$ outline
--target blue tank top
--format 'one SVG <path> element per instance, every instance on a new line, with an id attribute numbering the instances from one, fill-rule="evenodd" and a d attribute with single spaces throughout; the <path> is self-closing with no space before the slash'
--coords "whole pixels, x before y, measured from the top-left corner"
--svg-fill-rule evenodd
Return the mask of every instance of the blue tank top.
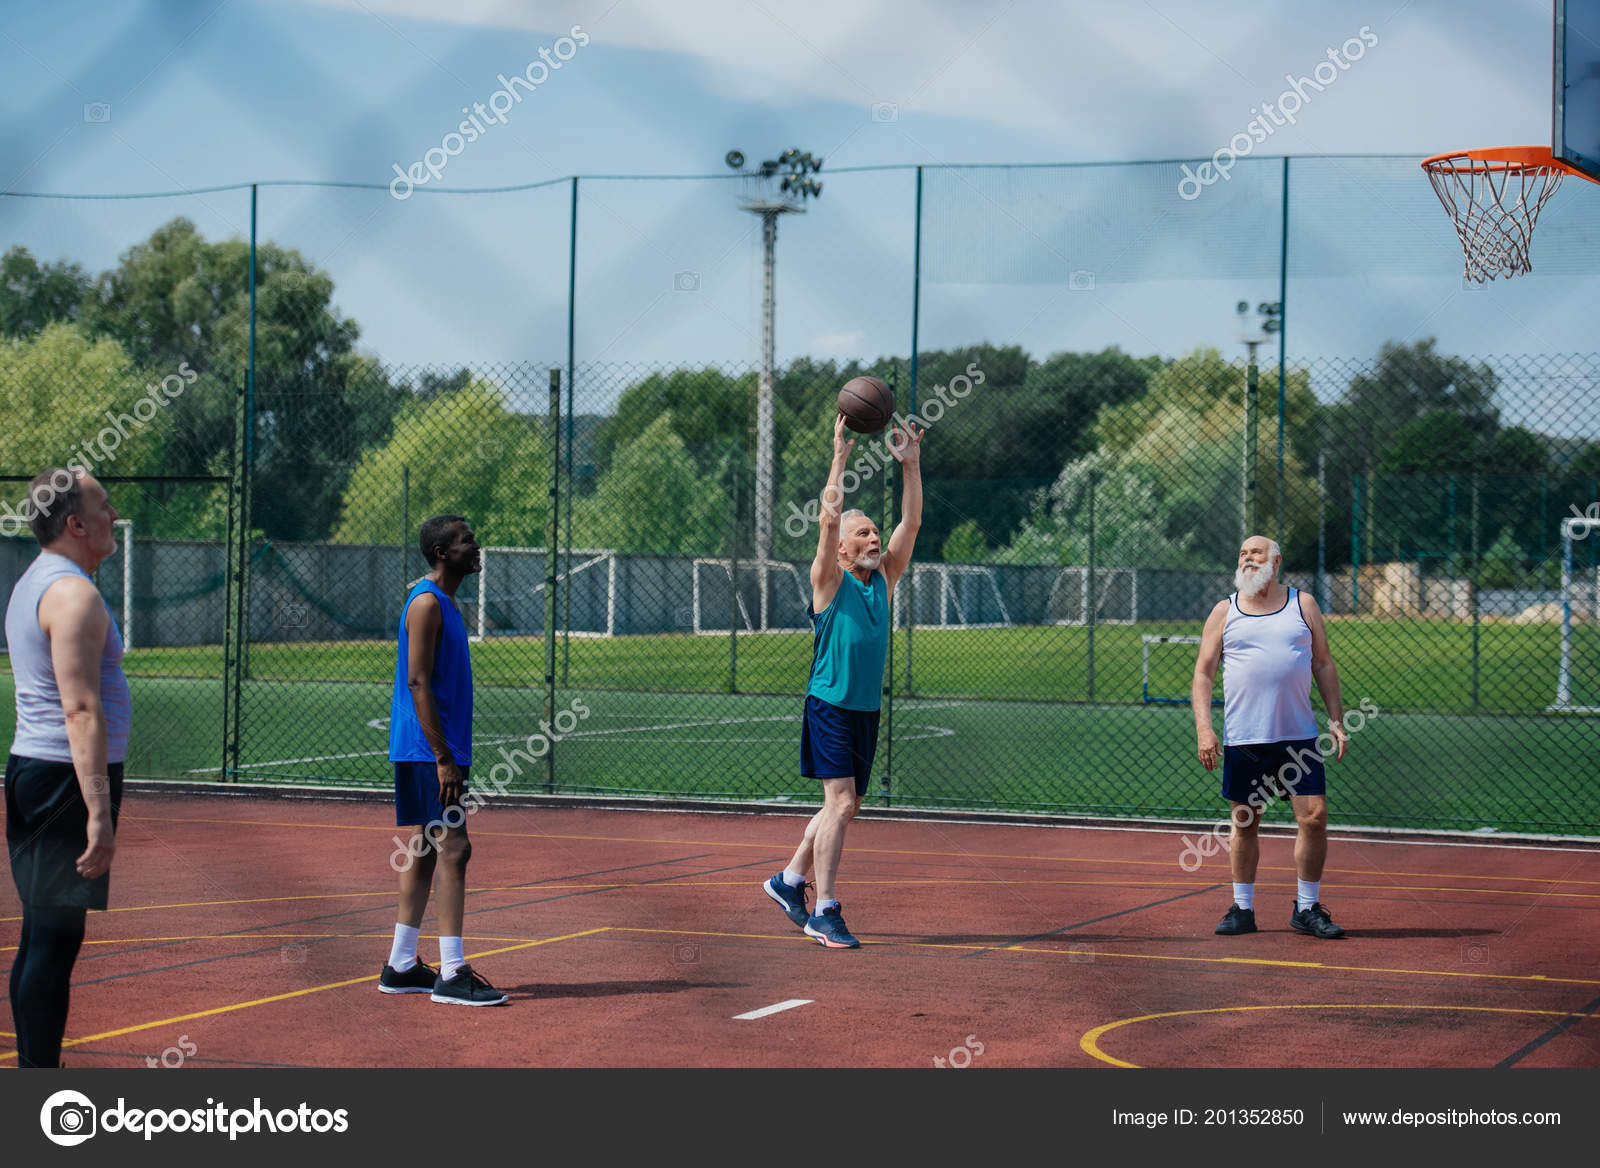
<path id="1" fill-rule="evenodd" d="M 406 619 L 412 602 L 423 592 L 432 592 L 442 609 L 442 629 L 430 684 L 453 761 L 460 767 L 471 764 L 473 700 L 472 674 L 466 627 L 453 601 L 430 580 L 425 578 L 412 587 L 401 616 L 398 635 L 398 649 L 391 708 L 389 759 L 396 762 L 438 762 L 421 729 L 409 687 L 408 641 Z"/>
<path id="2" fill-rule="evenodd" d="M 889 633 L 889 605 L 886 579 L 881 571 L 874 571 L 866 585 L 845 570 L 833 602 L 820 614 L 807 612 L 814 626 L 814 650 L 808 694 L 841 708 L 859 711 L 879 710 Z"/>
<path id="3" fill-rule="evenodd" d="M 20 757 L 66 763 L 73 762 L 49 639 L 38 624 L 38 608 L 46 591 L 57 581 L 71 576 L 92 579 L 67 557 L 44 550 L 19 578 L 6 609 L 5 630 L 15 688 L 16 732 L 10 751 Z M 100 662 L 99 694 L 107 737 L 107 763 L 125 762 L 131 722 L 131 693 L 122 669 L 123 642 L 114 616 L 108 608 L 109 624 Z"/>

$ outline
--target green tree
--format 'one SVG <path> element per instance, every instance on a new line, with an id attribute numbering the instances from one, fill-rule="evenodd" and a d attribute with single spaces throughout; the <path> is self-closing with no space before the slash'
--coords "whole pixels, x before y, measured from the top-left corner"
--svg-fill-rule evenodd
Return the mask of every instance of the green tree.
<path id="1" fill-rule="evenodd" d="M 574 510 L 574 541 L 578 546 L 610 548 L 630 552 L 674 555 L 713 554 L 724 550 L 732 522 L 732 502 L 722 488 L 718 470 L 702 473 L 679 435 L 672 414 L 665 413 L 615 453 L 610 467 L 600 478 L 593 496 L 577 501 Z"/>
<path id="2" fill-rule="evenodd" d="M 0 337 L 23 338 L 37 334 L 49 324 L 56 322 L 71 322 L 77 319 L 90 279 L 80 266 L 74 263 L 41 263 L 24 247 L 14 246 L 0 256 Z"/>
<path id="3" fill-rule="evenodd" d="M 404 473 L 409 469 L 409 508 L 414 528 L 430 515 L 452 513 L 467 516 L 483 546 L 542 546 L 547 543 L 549 446 L 539 419 L 508 410 L 503 392 L 476 379 L 461 389 L 407 407 L 387 441 L 364 452 L 351 474 L 332 536 L 334 543 L 396 544 Z"/>
<path id="4" fill-rule="evenodd" d="M 945 542 L 941 552 L 941 559 L 947 563 L 983 563 L 990 557 L 990 550 L 986 539 L 974 521 L 968 521 L 955 528 Z"/>

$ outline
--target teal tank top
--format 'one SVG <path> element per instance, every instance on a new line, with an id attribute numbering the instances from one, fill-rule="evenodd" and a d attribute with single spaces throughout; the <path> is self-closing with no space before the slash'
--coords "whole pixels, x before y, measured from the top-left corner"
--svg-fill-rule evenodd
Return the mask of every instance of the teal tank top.
<path id="1" fill-rule="evenodd" d="M 889 635 L 889 605 L 886 579 L 881 571 L 875 571 L 866 585 L 846 570 L 833 601 L 821 614 L 807 612 L 814 626 L 814 650 L 808 694 L 838 707 L 859 711 L 879 710 Z"/>

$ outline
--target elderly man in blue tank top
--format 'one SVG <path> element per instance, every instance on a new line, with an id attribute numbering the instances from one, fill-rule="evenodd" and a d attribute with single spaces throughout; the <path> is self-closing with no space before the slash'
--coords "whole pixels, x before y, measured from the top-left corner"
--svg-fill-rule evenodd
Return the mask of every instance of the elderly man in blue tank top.
<path id="1" fill-rule="evenodd" d="M 106 910 L 131 719 L 130 691 L 122 669 L 123 643 L 117 624 L 92 580 L 92 572 L 116 550 L 114 525 L 118 516 L 102 485 L 82 467 L 42 471 L 29 485 L 30 527 L 42 550 L 18 580 L 6 607 L 5 630 L 15 688 L 16 728 L 5 770 L 6 834 L 12 873 L 23 908 L 19 942 L 8 982 L 20 1068 L 57 1068 L 69 1009 L 71 975 L 85 932 L 87 910 Z"/>
<path id="2" fill-rule="evenodd" d="M 1223 795 L 1230 802 L 1233 902 L 1215 932 L 1220 935 L 1255 933 L 1254 884 L 1259 855 L 1258 826 L 1261 806 L 1273 796 L 1291 800 L 1298 828 L 1294 852 L 1298 892 L 1289 925 L 1296 931 L 1327 940 L 1345 935 L 1319 901 L 1320 883 L 1327 851 L 1325 778 L 1310 695 L 1311 683 L 1316 683 L 1330 720 L 1329 733 L 1339 760 L 1348 748 L 1340 689 L 1320 610 L 1314 598 L 1280 581 L 1282 554 L 1276 542 L 1254 535 L 1241 545 L 1233 595 L 1215 606 L 1204 627 L 1191 690 L 1200 761 L 1208 771 L 1217 767 L 1219 744 L 1212 725 L 1211 702 L 1218 661 L 1223 665 L 1224 702 Z"/>
<path id="3" fill-rule="evenodd" d="M 859 943 L 846 928 L 834 887 L 847 825 L 856 816 L 868 783 L 878 737 L 879 711 L 889 633 L 893 589 L 910 564 L 921 517 L 920 432 L 913 423 L 895 427 L 888 446 L 903 470 L 901 519 L 883 550 L 877 526 L 860 510 L 841 511 L 841 482 L 854 442 L 845 436 L 844 417 L 836 419 L 832 467 L 821 497 L 819 542 L 811 573 L 814 646 L 801 732 L 801 774 L 822 782 L 824 805 L 810 821 L 790 864 L 762 886 L 795 925 L 826 948 L 857 948 Z M 817 899 L 814 909 L 806 908 L 805 873 L 815 865 Z"/>

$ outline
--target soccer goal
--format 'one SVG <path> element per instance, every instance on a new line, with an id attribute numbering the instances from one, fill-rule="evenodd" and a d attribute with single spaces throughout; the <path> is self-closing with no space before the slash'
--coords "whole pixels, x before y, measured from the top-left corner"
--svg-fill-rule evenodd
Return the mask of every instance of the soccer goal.
<path id="1" fill-rule="evenodd" d="M 1600 713 L 1600 547 L 1600 520 L 1577 517 L 1561 521 L 1562 563 L 1560 600 L 1561 614 L 1561 636 L 1556 699 L 1547 709 L 1555 712 Z"/>
<path id="2" fill-rule="evenodd" d="M 1138 572 L 1132 568 L 1095 568 L 1093 596 L 1091 601 L 1089 570 L 1085 567 L 1063 567 L 1053 582 L 1047 601 L 1046 621 L 1058 625 L 1085 625 L 1092 606 L 1095 622 L 1101 624 L 1132 624 L 1138 621 Z"/>
<path id="3" fill-rule="evenodd" d="M 807 631 L 810 626 L 807 617 L 811 601 L 809 581 L 792 562 L 776 560 L 738 560 L 738 592 L 734 595 L 734 565 L 732 559 L 694 558 L 692 592 L 692 631 L 697 634 L 726 634 L 730 631 L 731 613 L 736 604 L 740 631 L 748 633 Z M 766 587 L 766 606 L 763 612 L 762 589 Z"/>
<path id="4" fill-rule="evenodd" d="M 897 587 L 894 599 L 894 619 L 896 627 L 906 627 L 906 604 L 913 605 L 916 627 L 971 629 L 1009 627 L 1013 623 L 993 568 L 981 565 L 912 563 L 912 589 L 907 590 L 905 580 Z"/>
<path id="5" fill-rule="evenodd" d="M 1141 637 L 1143 655 L 1141 701 L 1146 704 L 1191 704 L 1190 692 L 1196 652 L 1189 649 L 1168 649 L 1169 646 L 1198 646 L 1203 638 L 1197 635 L 1145 635 Z M 1213 698 L 1213 706 L 1222 705 L 1221 699 Z"/>
<path id="6" fill-rule="evenodd" d="M 478 643 L 491 636 L 543 636 L 545 620 L 546 549 L 541 547 L 514 547 L 494 546 L 481 549 L 481 571 L 477 575 L 477 598 L 467 602 L 475 606 L 475 634 L 469 638 Z M 558 621 L 570 619 L 570 626 L 559 630 L 581 637 L 608 637 L 615 636 L 617 609 L 617 552 L 613 549 L 565 549 L 557 551 Z"/>

